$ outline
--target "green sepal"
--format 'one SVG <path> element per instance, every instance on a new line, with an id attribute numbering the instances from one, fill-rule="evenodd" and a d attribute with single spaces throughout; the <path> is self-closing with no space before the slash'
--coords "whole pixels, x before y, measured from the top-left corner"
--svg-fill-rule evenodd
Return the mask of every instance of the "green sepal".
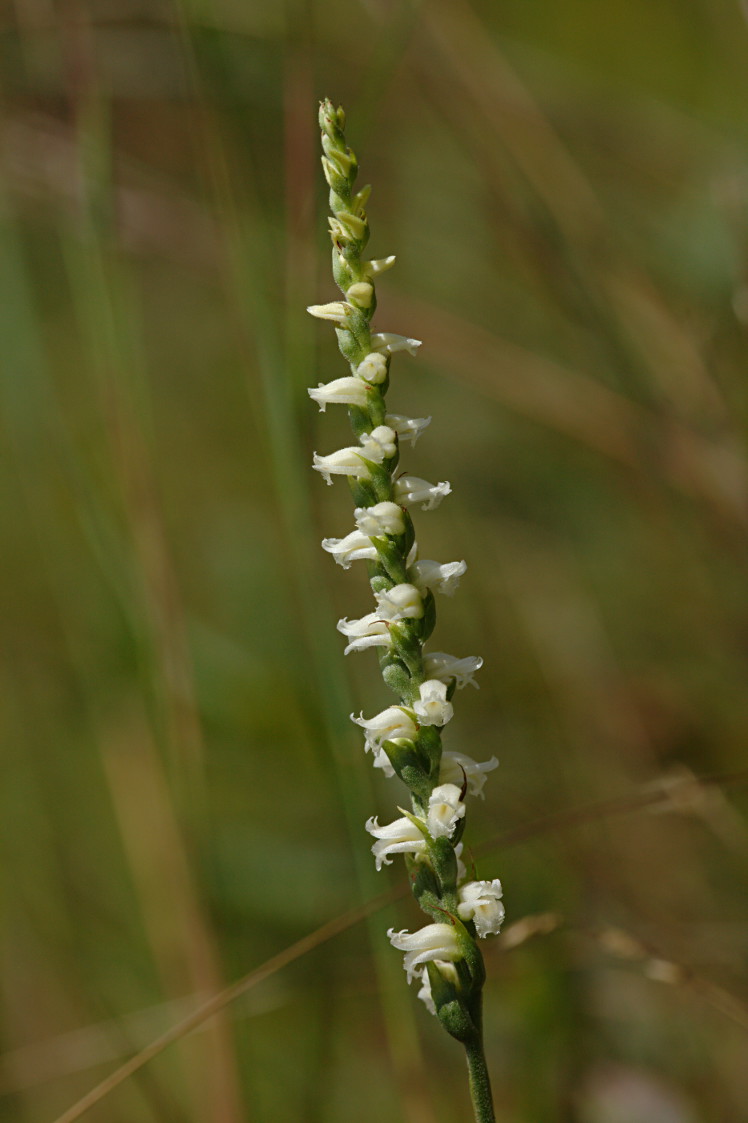
<path id="1" fill-rule="evenodd" d="M 375 572 L 370 578 L 370 585 L 372 592 L 376 594 L 389 590 L 392 586 L 392 580 L 385 574 Z"/>
<path id="2" fill-rule="evenodd" d="M 383 536 L 370 539 L 376 548 L 382 566 L 395 584 L 407 583 L 407 574 L 403 559 L 403 552 L 401 544 L 403 536 Z"/>
<path id="3" fill-rule="evenodd" d="M 369 409 L 351 405 L 348 408 L 348 416 L 352 429 L 358 439 L 364 435 L 368 435 L 376 426 L 371 420 Z"/>
<path id="4" fill-rule="evenodd" d="M 439 898 L 439 884 L 432 868 L 428 862 L 408 858 L 406 863 L 409 871 L 412 892 L 416 900 L 420 902 L 421 900 L 438 902 Z M 443 921 L 443 914 L 438 918 Z"/>
<path id="5" fill-rule="evenodd" d="M 464 1044 L 469 1044 L 479 1039 L 479 1031 L 464 1001 L 460 998 L 449 998 L 440 1005 L 437 1001 L 434 992 L 434 984 L 431 970 L 428 971 L 438 1018 L 448 1033 L 454 1038 Z M 434 966 L 430 962 L 426 967 L 430 968 Z M 434 968 L 436 974 L 439 968 Z"/>
<path id="6" fill-rule="evenodd" d="M 485 982 L 486 975 L 483 957 L 476 941 L 474 926 L 471 922 L 464 924 L 458 920 L 457 923 L 461 931 L 460 946 L 463 953 L 461 964 L 469 976 L 471 990 L 474 994 L 479 993 Z"/>
<path id="7" fill-rule="evenodd" d="M 338 287 L 344 295 L 349 287 L 356 281 L 360 279 L 357 275 L 352 263 L 350 263 L 344 258 L 341 263 L 341 255 L 333 245 L 332 252 L 332 271 L 335 282 Z"/>
<path id="8" fill-rule="evenodd" d="M 443 905 L 456 905 L 457 859 L 454 849 L 454 840 L 444 837 L 438 837 L 428 846 L 433 868 L 442 886 L 440 895 Z"/>
<path id="9" fill-rule="evenodd" d="M 392 483 L 392 476 L 399 464 L 400 457 L 399 440 L 393 457 L 388 458 L 383 461 L 383 467 L 385 467 L 387 472 L 390 477 L 389 485 L 391 495 Z"/>
<path id="10" fill-rule="evenodd" d="M 359 479 L 354 476 L 347 476 L 355 507 L 368 507 L 373 506 L 379 501 L 375 490 L 371 482 L 368 478 L 363 478 Z"/>
<path id="11" fill-rule="evenodd" d="M 403 557 L 407 557 L 415 541 L 415 530 L 412 518 L 408 510 L 403 507 L 405 529 L 403 537 Z"/>
<path id="12" fill-rule="evenodd" d="M 337 337 L 339 350 L 349 363 L 357 365 L 363 359 L 365 352 L 363 352 L 361 345 L 357 338 L 349 329 L 345 328 L 336 327 L 335 332 Z"/>
<path id="13" fill-rule="evenodd" d="M 375 502 L 385 501 L 391 499 L 392 490 L 391 469 L 389 466 L 396 462 L 397 456 L 385 461 L 381 466 L 363 458 L 369 469 L 369 478 L 376 497 Z"/>
<path id="14" fill-rule="evenodd" d="M 403 662 L 412 675 L 422 675 L 422 654 L 421 645 L 415 627 L 420 621 L 402 620 L 391 625 L 390 630 L 391 643 L 390 645 L 392 653 Z"/>
<path id="15" fill-rule="evenodd" d="M 403 663 L 388 650 L 384 649 L 380 659 L 380 668 L 382 677 L 386 685 L 402 700 L 409 701 L 409 696 L 411 689 L 411 676 Z"/>
<path id="16" fill-rule="evenodd" d="M 442 753 L 442 745 L 439 727 L 426 725 L 420 725 L 417 741 L 419 747 L 430 762 L 430 774 L 434 787 L 439 783 L 438 776 Z"/>
<path id="17" fill-rule="evenodd" d="M 373 386 L 369 394 L 369 412 L 371 419 L 372 429 L 385 424 L 386 407 L 381 386 Z"/>
<path id="18" fill-rule="evenodd" d="M 434 597 L 430 589 L 427 589 L 422 598 L 424 610 L 423 615 L 419 621 L 420 625 L 419 635 L 422 643 L 426 642 L 432 633 L 434 629 L 436 621 L 436 607 Z"/>
<path id="19" fill-rule="evenodd" d="M 400 738 L 393 740 L 385 740 L 382 746 L 395 772 L 422 804 L 427 805 L 431 788 L 425 763 L 413 742 L 407 739 Z"/>

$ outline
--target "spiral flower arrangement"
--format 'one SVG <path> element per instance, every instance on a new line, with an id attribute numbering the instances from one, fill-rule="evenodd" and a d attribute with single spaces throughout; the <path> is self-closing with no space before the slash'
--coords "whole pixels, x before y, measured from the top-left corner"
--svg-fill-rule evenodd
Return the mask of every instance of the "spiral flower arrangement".
<path id="1" fill-rule="evenodd" d="M 376 608 L 359 619 L 341 619 L 337 626 L 347 641 L 345 654 L 376 647 L 383 679 L 398 701 L 372 717 L 350 715 L 364 731 L 364 748 L 387 777 L 399 777 L 410 793 L 411 809 L 399 808 L 402 816 L 382 826 L 375 815 L 366 824 L 377 869 L 390 864 L 394 854 L 403 854 L 415 898 L 431 922 L 414 932 L 389 930 L 389 940 L 402 953 L 408 981 L 419 980 L 419 996 L 452 1036 L 465 1045 L 473 1106 L 478 1123 L 495 1120 L 483 1045 L 481 999 L 485 970 L 477 940 L 499 931 L 504 916 L 501 882 L 469 880 L 462 855 L 468 797 L 482 796 L 487 774 L 499 764 L 495 758 L 480 763 L 461 752 L 442 750 L 442 732 L 452 718 L 454 692 L 474 682 L 483 659 L 423 650 L 435 627 L 437 595 L 452 595 L 466 569 L 465 561 L 443 563 L 419 558 L 411 510 L 431 511 L 452 491 L 448 482 L 431 483 L 418 477 L 398 474 L 400 445 L 407 441 L 414 445 L 431 418 L 409 418 L 387 410 L 391 356 L 403 352 L 415 357 L 421 341 L 386 332 L 371 332 L 371 321 L 376 308 L 375 278 L 394 264 L 394 256 L 369 261 L 363 256 L 370 232 L 365 208 L 371 189 L 353 190 L 359 164 L 346 142 L 344 111 L 325 99 L 320 108 L 323 171 L 329 187 L 333 277 L 345 299 L 307 308 L 311 315 L 334 324 L 340 351 L 350 366 L 350 374 L 308 391 L 323 412 L 329 403 L 346 405 L 356 443 L 326 455 L 314 454 L 313 466 L 330 485 L 334 476 L 347 476 L 353 497 L 355 528 L 343 538 L 326 538 L 321 544 L 344 569 L 356 561 L 366 561 Z"/>

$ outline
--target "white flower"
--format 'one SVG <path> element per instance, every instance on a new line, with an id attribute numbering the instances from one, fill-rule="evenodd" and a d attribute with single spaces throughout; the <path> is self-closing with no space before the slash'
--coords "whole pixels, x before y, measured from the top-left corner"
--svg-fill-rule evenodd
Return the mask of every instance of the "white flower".
<path id="1" fill-rule="evenodd" d="M 368 508 L 356 508 L 354 512 L 357 527 L 360 532 L 370 538 L 386 535 L 402 535 L 405 530 L 404 514 L 402 508 L 390 501 L 383 501 Z"/>
<path id="2" fill-rule="evenodd" d="M 313 456 L 313 467 L 322 474 L 328 484 L 331 484 L 331 475 L 336 474 L 358 477 L 368 476 L 368 468 L 363 459 L 379 464 L 386 458 L 394 456 L 396 449 L 396 433 L 387 426 L 380 426 L 361 438 L 361 447 L 349 446 L 325 456 L 320 456 L 315 452 Z"/>
<path id="3" fill-rule="evenodd" d="M 389 589 L 374 594 L 376 599 L 380 618 L 392 622 L 407 618 L 412 619 L 418 619 L 422 617 L 424 612 L 423 603 L 420 592 L 414 585 L 405 583 L 396 585 Z"/>
<path id="4" fill-rule="evenodd" d="M 370 308 L 374 293 L 374 287 L 368 282 L 356 282 L 349 287 L 346 292 L 346 296 L 349 302 L 355 306 L 361 308 Z"/>
<path id="5" fill-rule="evenodd" d="M 460 901 L 457 911 L 462 920 L 473 920 L 478 936 L 483 938 L 490 934 L 498 934 L 505 915 L 505 909 L 501 902 L 502 890 L 500 880 L 496 879 L 492 881 L 474 881 L 461 886 L 458 891 Z"/>
<path id="6" fill-rule="evenodd" d="M 310 315 L 320 319 L 335 322 L 341 325 L 345 325 L 348 318 L 354 310 L 348 303 L 338 301 L 320 305 L 316 305 L 308 306 L 306 310 Z"/>
<path id="7" fill-rule="evenodd" d="M 349 620 L 345 617 L 337 622 L 337 630 L 352 640 L 345 648 L 344 654 L 376 646 L 390 646 L 390 640 L 388 626 L 381 618 L 380 613 L 372 612 L 359 619 Z"/>
<path id="8" fill-rule="evenodd" d="M 365 453 L 363 448 L 353 446 L 349 446 L 327 455 L 320 456 L 314 451 L 313 458 L 313 468 L 321 473 L 329 486 L 332 482 L 331 477 L 334 474 L 352 476 L 359 478 L 368 475 L 368 469 L 362 458 Z M 366 457 L 371 460 L 371 456 Z"/>
<path id="9" fill-rule="evenodd" d="M 465 816 L 465 805 L 460 798 L 461 789 L 455 784 L 447 783 L 434 788 L 429 799 L 429 808 L 427 818 L 427 827 L 432 838 L 445 837 L 451 837 L 458 820 Z"/>
<path id="10" fill-rule="evenodd" d="M 394 482 L 394 495 L 395 501 L 402 505 L 406 506 L 412 503 L 422 503 L 422 510 L 430 510 L 438 506 L 442 499 L 451 493 L 451 485 L 445 481 L 434 485 L 423 479 L 412 476 L 404 475 Z"/>
<path id="11" fill-rule="evenodd" d="M 308 388 L 308 395 L 319 404 L 321 412 L 325 412 L 327 404 L 342 404 L 366 407 L 368 399 L 367 385 L 358 378 L 351 375 L 334 380 L 327 384 L 320 383 L 317 388 Z"/>
<path id="12" fill-rule="evenodd" d="M 366 356 L 358 365 L 355 372 L 356 376 L 371 384 L 380 384 L 385 380 L 387 373 L 387 361 L 383 354 L 376 352 L 372 352 Z"/>
<path id="13" fill-rule="evenodd" d="M 395 431 L 387 425 L 376 427 L 372 432 L 361 438 L 362 447 L 361 454 L 375 463 L 381 463 L 385 459 L 394 456 L 397 448 L 397 439 Z"/>
<path id="14" fill-rule="evenodd" d="M 426 854 L 426 841 L 421 831 L 409 818 L 404 817 L 380 827 L 376 816 L 366 821 L 366 830 L 377 840 L 371 849 L 375 859 L 376 869 L 381 871 L 382 865 L 391 865 L 390 855 L 396 853 L 410 853 L 416 856 Z"/>
<path id="15" fill-rule="evenodd" d="M 352 562 L 358 560 L 375 560 L 377 556 L 376 547 L 371 543 L 371 539 L 358 530 L 354 530 L 342 539 L 328 538 L 323 540 L 321 544 L 323 549 L 332 554 L 336 563 L 346 569 L 350 568 Z"/>
<path id="16" fill-rule="evenodd" d="M 453 962 L 463 958 L 455 929 L 452 925 L 444 923 L 427 924 L 427 926 L 412 934 L 405 930 L 400 932 L 390 929 L 387 934 L 393 947 L 405 952 L 404 966 L 409 983 L 416 972 L 416 968 L 430 961 L 441 960 Z"/>
<path id="17" fill-rule="evenodd" d="M 447 723 L 453 716 L 453 708 L 451 702 L 446 700 L 447 686 L 438 680 L 427 680 L 419 688 L 419 699 L 414 702 L 413 709 L 422 725 L 432 725 L 441 726 Z"/>
<path id="18" fill-rule="evenodd" d="M 371 336 L 371 343 L 374 350 L 384 352 L 391 354 L 404 350 L 408 352 L 411 356 L 415 357 L 418 349 L 422 344 L 421 341 L 392 333 L 376 333 Z"/>
<path id="19" fill-rule="evenodd" d="M 451 596 L 458 588 L 460 579 L 468 569 L 465 560 L 441 564 L 435 561 L 424 559 L 413 566 L 415 573 L 414 583 L 422 590 L 428 589 Z"/>
<path id="20" fill-rule="evenodd" d="M 460 659 L 443 652 L 432 652 L 424 655 L 424 668 L 428 676 L 448 683 L 451 679 L 455 679 L 457 689 L 461 689 L 468 684 L 472 685 L 479 689 L 478 685 L 474 680 L 473 676 L 483 666 L 483 659 L 479 657 L 465 657 Z"/>
<path id="21" fill-rule="evenodd" d="M 461 787 L 467 782 L 467 794 L 484 798 L 483 788 L 486 781 L 486 774 L 498 767 L 498 760 L 494 755 L 486 762 L 477 762 L 467 755 L 457 752 L 443 752 L 442 757 L 439 778 L 442 784 L 455 784 Z"/>
<path id="22" fill-rule="evenodd" d="M 391 706 L 370 719 L 365 719 L 362 714 L 357 717 L 350 715 L 352 721 L 363 728 L 366 734 L 366 740 L 365 747 L 367 751 L 381 747 L 383 741 L 401 738 L 411 740 L 417 736 L 417 726 L 410 712 L 402 707 Z"/>
<path id="23" fill-rule="evenodd" d="M 415 445 L 416 441 L 425 428 L 431 423 L 431 417 L 425 418 L 410 418 L 404 415 L 394 414 L 387 413 L 385 419 L 386 423 L 396 431 L 401 440 L 410 440 L 412 445 Z"/>
<path id="24" fill-rule="evenodd" d="M 373 259 L 365 263 L 364 272 L 369 276 L 374 277 L 382 273 L 393 266 L 396 260 L 395 255 L 390 255 L 382 259 Z"/>

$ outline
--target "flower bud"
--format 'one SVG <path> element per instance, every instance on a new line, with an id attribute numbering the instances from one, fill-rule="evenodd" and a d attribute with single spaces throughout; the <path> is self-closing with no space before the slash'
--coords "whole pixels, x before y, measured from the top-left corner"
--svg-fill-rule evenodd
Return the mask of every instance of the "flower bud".
<path id="1" fill-rule="evenodd" d="M 346 293 L 347 300 L 354 306 L 365 309 L 371 306 L 374 293 L 374 287 L 368 282 L 356 282 L 349 287 Z"/>
<path id="2" fill-rule="evenodd" d="M 358 365 L 355 372 L 358 377 L 372 384 L 381 384 L 386 379 L 387 373 L 387 361 L 383 354 L 374 352 L 367 355 Z M 396 425 L 390 426 L 397 432 Z"/>

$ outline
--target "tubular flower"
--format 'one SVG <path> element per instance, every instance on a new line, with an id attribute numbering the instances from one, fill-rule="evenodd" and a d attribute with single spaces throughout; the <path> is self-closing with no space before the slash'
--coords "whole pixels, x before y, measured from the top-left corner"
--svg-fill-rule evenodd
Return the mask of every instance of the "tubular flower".
<path id="1" fill-rule="evenodd" d="M 392 333 L 384 333 L 375 333 L 371 335 L 371 342 L 374 350 L 389 354 L 393 354 L 404 350 L 414 358 L 422 344 L 422 341 Z"/>
<path id="2" fill-rule="evenodd" d="M 433 591 L 452 596 L 458 588 L 460 579 L 466 573 L 467 567 L 465 560 L 441 564 L 431 560 L 424 559 L 415 563 L 412 567 L 411 575 L 417 587 L 423 590 L 429 588 Z"/>
<path id="3" fill-rule="evenodd" d="M 347 405 L 355 442 L 324 457 L 314 453 L 314 467 L 330 485 L 334 476 L 346 476 L 353 499 L 355 529 L 342 538 L 324 538 L 322 546 L 346 570 L 356 560 L 365 560 L 376 609 L 358 619 L 341 618 L 337 626 L 346 639 L 345 654 L 376 647 L 383 679 L 397 698 L 373 717 L 350 715 L 361 728 L 375 768 L 410 789 L 412 810 L 399 809 L 402 817 L 380 827 L 377 816 L 365 822 L 377 870 L 392 863 L 392 855 L 403 854 L 415 897 L 430 920 L 448 918 L 452 923 L 432 922 L 415 932 L 389 930 L 390 943 L 403 952 L 407 979 L 419 978 L 419 997 L 467 1050 L 476 1118 L 485 1123 L 493 1118 L 481 1037 L 481 993 L 484 971 L 478 938 L 498 930 L 503 914 L 499 882 L 470 882 L 462 856 L 467 794 L 482 796 L 487 773 L 497 766 L 495 758 L 479 763 L 463 753 L 442 751 L 442 738 L 453 717 L 453 692 L 474 681 L 483 659 L 422 651 L 436 624 L 438 593 L 453 595 L 467 568 L 464 560 L 443 563 L 418 557 L 412 510 L 433 510 L 451 491 L 451 485 L 397 472 L 404 442 L 414 445 L 432 419 L 389 412 L 387 398 L 394 363 L 402 351 L 416 357 L 421 341 L 407 336 L 373 330 L 377 278 L 394 263 L 394 256 L 368 260 L 363 255 L 370 236 L 366 209 L 370 189 L 354 190 L 359 162 L 345 140 L 343 111 L 325 100 L 320 107 L 324 174 L 329 186 L 333 278 L 343 298 L 308 308 L 311 315 L 334 324 L 339 349 L 349 368 L 346 375 L 308 391 L 323 413 L 329 403 Z"/>
<path id="4" fill-rule="evenodd" d="M 350 715 L 352 721 L 363 728 L 366 734 L 366 752 L 373 748 L 380 748 L 383 741 L 397 738 L 412 739 L 417 735 L 417 727 L 412 715 L 405 708 L 394 706 L 388 708 L 370 719 L 365 719 L 362 714 L 357 717 Z"/>
<path id="5" fill-rule="evenodd" d="M 329 303 L 322 305 L 312 305 L 307 307 L 307 312 L 314 317 L 323 320 L 327 320 L 344 326 L 354 309 L 347 303 L 338 301 Z"/>
<path id="6" fill-rule="evenodd" d="M 380 617 L 392 623 L 404 619 L 418 619 L 423 616 L 424 608 L 421 593 L 414 585 L 405 583 L 396 585 L 389 589 L 375 594 Z"/>
<path id="7" fill-rule="evenodd" d="M 378 464 L 384 460 L 393 457 L 397 449 L 397 435 L 391 427 L 384 425 L 375 428 L 366 436 L 362 440 L 362 450 L 361 454 L 371 461 Z"/>
<path id="8" fill-rule="evenodd" d="M 370 538 L 358 530 L 354 530 L 342 539 L 328 538 L 322 540 L 322 548 L 331 554 L 337 564 L 341 565 L 344 569 L 348 569 L 353 561 L 360 560 L 373 560 L 377 558 L 377 551 Z"/>
<path id="9" fill-rule="evenodd" d="M 373 352 L 369 354 L 356 366 L 355 371 L 356 376 L 373 385 L 381 384 L 385 379 L 387 375 L 387 361 L 384 355 L 377 352 Z"/>
<path id="10" fill-rule="evenodd" d="M 440 783 L 462 784 L 467 783 L 467 793 L 484 799 L 483 789 L 486 781 L 487 773 L 498 767 L 498 760 L 494 755 L 486 762 L 477 762 L 467 755 L 457 752 L 444 752 L 441 759 L 441 766 L 439 775 Z"/>
<path id="11" fill-rule="evenodd" d="M 437 678 L 444 682 L 448 683 L 455 679 L 457 689 L 461 689 L 468 684 L 473 685 L 476 689 L 480 689 L 473 677 L 483 665 L 483 659 L 479 657 L 467 657 L 460 659 L 442 652 L 424 653 L 424 668 L 429 677 Z"/>
<path id="12" fill-rule="evenodd" d="M 396 449 L 396 433 L 389 426 L 380 426 L 364 437 L 359 447 L 350 446 L 324 456 L 313 453 L 313 468 L 321 473 L 328 485 L 332 483 L 331 476 L 335 474 L 361 478 L 369 475 L 369 469 L 365 461 L 380 465 L 383 460 L 394 456 Z"/>
<path id="13" fill-rule="evenodd" d="M 451 493 L 451 485 L 447 482 L 441 482 L 435 485 L 418 477 L 405 475 L 395 481 L 394 490 L 395 501 L 404 506 L 412 504 L 421 504 L 421 510 L 431 510 L 437 507 L 442 500 Z"/>
<path id="14" fill-rule="evenodd" d="M 422 725 L 444 726 L 453 717 L 453 705 L 446 699 L 447 689 L 446 685 L 437 680 L 428 680 L 419 686 L 419 697 L 413 704 L 413 710 Z"/>
<path id="15" fill-rule="evenodd" d="M 340 378 L 326 384 L 320 383 L 317 388 L 309 388 L 308 394 L 320 407 L 320 412 L 325 412 L 327 404 L 338 404 L 353 405 L 362 408 L 366 406 L 368 393 L 367 385 L 359 378 L 352 376 Z"/>
<path id="16" fill-rule="evenodd" d="M 378 613 L 374 612 L 356 620 L 349 620 L 345 618 L 338 621 L 337 628 L 342 634 L 350 638 L 351 642 L 346 646 L 344 654 L 377 646 L 388 647 L 390 643 L 389 629 Z"/>
<path id="17" fill-rule="evenodd" d="M 460 799 L 461 790 L 457 785 L 447 783 L 434 788 L 429 799 L 429 806 L 427 818 L 427 827 L 432 838 L 451 837 L 458 822 L 465 814 L 465 805 Z"/>
<path id="18" fill-rule="evenodd" d="M 387 934 L 393 946 L 404 953 L 404 968 L 410 983 L 418 967 L 430 961 L 441 960 L 453 962 L 463 958 L 455 929 L 451 924 L 437 923 L 427 925 L 413 934 L 405 930 L 400 932 L 390 929 Z"/>
<path id="19" fill-rule="evenodd" d="M 472 881 L 460 887 L 458 893 L 460 902 L 457 911 L 461 919 L 474 922 L 478 936 L 484 938 L 491 934 L 498 934 L 505 915 L 505 910 L 501 901 L 502 889 L 500 880 L 496 879 L 492 881 Z"/>
<path id="20" fill-rule="evenodd" d="M 354 514 L 358 530 L 369 538 L 387 535 L 402 535 L 405 530 L 404 514 L 402 508 L 390 501 L 384 501 L 368 508 L 356 508 Z"/>
<path id="21" fill-rule="evenodd" d="M 427 844 L 424 835 L 414 823 L 407 817 L 400 818 L 387 825 L 380 827 L 376 816 L 366 821 L 366 830 L 377 840 L 371 848 L 374 856 L 377 871 L 381 870 L 382 865 L 391 865 L 390 855 L 397 853 L 408 853 L 418 857 L 425 856 Z"/>

